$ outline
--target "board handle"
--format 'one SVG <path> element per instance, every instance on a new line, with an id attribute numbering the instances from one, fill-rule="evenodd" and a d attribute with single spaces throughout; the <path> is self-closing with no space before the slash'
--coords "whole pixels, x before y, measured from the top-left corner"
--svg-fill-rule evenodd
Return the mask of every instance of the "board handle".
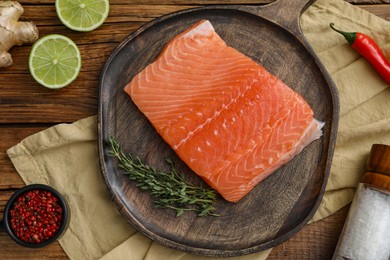
<path id="1" fill-rule="evenodd" d="M 303 39 L 303 34 L 300 28 L 300 24 L 299 22 L 301 15 L 315 0 L 277 0 L 273 2 L 266 5 L 253 7 L 253 6 L 242 7 L 247 8 L 246 12 L 247 11 L 259 16 L 267 19 L 279 25 L 287 30 L 291 32 L 299 38 Z"/>

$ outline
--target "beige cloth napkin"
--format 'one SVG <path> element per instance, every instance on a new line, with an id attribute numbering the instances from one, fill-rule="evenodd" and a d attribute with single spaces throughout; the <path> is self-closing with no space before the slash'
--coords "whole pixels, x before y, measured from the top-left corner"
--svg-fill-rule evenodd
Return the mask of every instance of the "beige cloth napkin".
<path id="1" fill-rule="evenodd" d="M 8 154 L 18 172 L 26 183 L 45 183 L 58 189 L 68 200 L 71 208 L 72 218 L 69 229 L 61 239 L 60 244 L 71 259 L 135 259 L 207 259 L 163 247 L 151 241 L 133 229 L 120 215 L 111 201 L 110 196 L 100 174 L 97 154 L 96 135 L 96 117 L 90 117 L 71 124 L 61 124 L 30 136 L 8 150 Z M 301 24 L 306 37 L 334 79 L 340 93 L 341 105 L 340 125 L 332 169 L 325 196 L 319 209 L 311 221 L 319 220 L 333 213 L 347 204 L 352 200 L 355 188 L 363 171 L 366 157 L 373 143 L 390 143 L 390 89 L 366 61 L 347 44 L 343 37 L 329 29 L 329 23 L 334 22 L 340 29 L 365 32 L 375 38 L 390 59 L 390 23 L 340 0 L 318 0 L 302 15 Z M 254 254 L 230 259 L 266 259 L 271 249 Z"/>

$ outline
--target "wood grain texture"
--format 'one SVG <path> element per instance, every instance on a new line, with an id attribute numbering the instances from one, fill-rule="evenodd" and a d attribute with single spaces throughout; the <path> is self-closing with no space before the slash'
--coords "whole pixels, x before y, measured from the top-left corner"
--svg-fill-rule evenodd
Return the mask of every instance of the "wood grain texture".
<path id="1" fill-rule="evenodd" d="M 390 146 L 382 144 L 373 144 L 367 161 L 366 167 L 367 171 L 370 171 L 379 173 L 387 175 L 390 175 Z"/>
<path id="2" fill-rule="evenodd" d="M 222 256 L 233 256 L 251 253 L 277 245 L 293 235 L 312 217 L 322 197 L 329 171 L 338 119 L 338 98 L 335 88 L 327 74 L 321 74 L 323 68 L 317 64 L 310 49 L 306 49 L 302 34 L 299 30 L 298 17 L 308 2 L 307 0 L 292 2 L 284 0 L 280 4 L 264 7 L 221 6 L 204 8 L 173 14 L 156 20 L 138 30 L 123 42 L 110 58 L 103 72 L 99 99 L 99 142 L 102 171 L 116 203 L 123 216 L 140 231 L 163 245 L 201 255 Z M 160 169 L 166 167 L 163 163 L 166 157 L 174 159 L 176 166 L 190 178 L 195 175 L 176 155 L 161 138 L 124 92 L 123 88 L 131 78 L 159 55 L 163 46 L 176 35 L 202 19 L 208 19 L 227 43 L 255 60 L 303 96 L 312 107 L 318 120 L 326 122 L 321 140 L 310 145 L 298 156 L 264 181 L 238 203 L 233 204 L 219 198 L 216 205 L 220 218 L 199 218 L 192 214 L 187 214 L 178 219 L 174 217 L 174 212 L 156 209 L 150 196 L 141 191 L 123 175 L 113 159 L 109 156 L 108 137 L 113 135 L 132 156 L 138 156 L 148 164 Z M 291 13 L 284 12 L 288 5 Z M 271 24 L 270 20 L 284 27 Z M 263 48 L 252 48 L 259 45 Z"/>
<path id="3" fill-rule="evenodd" d="M 223 4 L 237 4 L 256 5 L 267 4 L 272 2 L 275 0 L 223 0 L 225 1 L 217 0 L 161 0 L 157 2 L 160 5 L 180 5 L 184 6 L 189 5 L 200 5 Z M 157 1 L 143 0 L 133 0 L 130 2 L 127 0 L 111 0 L 109 5 L 129 5 L 129 4 L 137 6 L 138 5 L 155 5 Z M 354 4 L 389 4 L 388 0 L 344 0 L 347 2 Z M 37 4 L 37 1 L 33 0 L 22 0 L 19 2 L 23 5 L 33 4 Z M 53 4 L 53 0 L 40 0 L 38 4 Z"/>
<path id="4" fill-rule="evenodd" d="M 17 189 L 23 187 L 25 184 L 21 178 L 16 172 L 14 167 L 11 162 L 6 153 L 8 149 L 16 144 L 26 137 L 47 128 L 52 125 L 38 125 L 34 126 L 30 125 L 14 125 L 11 124 L 7 125 L 0 125 L 0 136 L 1 140 L 0 145 L 0 163 L 1 167 L 0 174 L 0 196 L 4 196 L 3 192 L 8 195 L 8 191 Z M 0 207 L 1 211 L 4 207 Z"/>
<path id="5" fill-rule="evenodd" d="M 273 249 L 267 260 L 274 260 L 289 259 L 294 260 L 311 259 L 315 260 L 322 259 L 320 260 L 332 259 L 334 249 L 336 246 L 346 217 L 348 213 L 349 207 L 348 205 L 337 212 L 332 216 L 318 222 L 308 225 L 295 236 L 286 242 Z"/>
<path id="6" fill-rule="evenodd" d="M 6 233 L 0 232 L 0 255 L 1 259 L 8 260 L 24 260 L 28 259 L 33 260 L 33 259 L 40 260 L 62 260 L 69 259 L 58 242 L 56 242 L 46 247 L 41 249 L 25 248 L 19 245 L 10 238 Z"/>
<path id="7" fill-rule="evenodd" d="M 208 4 L 258 4 L 272 2 L 268 0 L 166 0 L 158 1 L 138 0 L 129 2 L 128 0 L 110 0 L 111 8 L 109 17 L 103 26 L 96 31 L 88 33 L 75 33 L 64 27 L 56 17 L 54 5 L 54 0 L 21 0 L 25 10 L 22 20 L 32 21 L 37 24 L 42 36 L 51 33 L 60 33 L 68 36 L 75 40 L 78 45 L 85 45 L 82 50 L 83 60 L 83 72 L 76 83 L 61 91 L 49 91 L 37 85 L 30 76 L 27 67 L 27 57 L 32 45 L 25 45 L 11 49 L 11 53 L 15 61 L 15 66 L 0 70 L 0 218 L 7 199 L 15 189 L 22 187 L 24 183 L 17 173 L 6 155 L 6 150 L 28 136 L 59 122 L 71 122 L 95 114 L 97 110 L 98 87 L 100 71 L 105 61 L 113 49 L 132 32 L 148 21 L 170 12 Z M 341 229 L 348 211 L 348 206 L 328 218 L 306 226 L 296 235 L 287 241 L 273 249 L 269 259 L 273 260 L 286 259 L 325 259 L 331 259 Z M 0 259 L 10 260 L 19 259 L 29 259 L 33 260 L 46 259 L 68 259 L 58 243 L 51 245 L 44 249 L 35 250 L 21 247 L 3 233 L 0 233 Z M 386 20 L 390 20 L 390 9 L 388 0 L 347 0 L 349 2 Z"/>
<path id="8" fill-rule="evenodd" d="M 39 123 L 72 122 L 84 117 L 97 113 L 98 85 L 100 73 L 104 63 L 114 48 L 132 32 L 145 23 L 155 18 L 172 12 L 190 8 L 197 6 L 196 2 L 185 1 L 180 5 L 166 0 L 170 4 L 148 5 L 143 1 L 141 5 L 133 4 L 121 4 L 117 2 L 111 3 L 111 11 L 106 23 L 98 30 L 86 33 L 73 32 L 62 25 L 56 15 L 54 6 L 52 1 L 45 4 L 41 2 L 38 6 L 33 1 L 25 2 L 23 19 L 36 23 L 42 36 L 53 33 L 60 33 L 73 39 L 80 48 L 83 62 L 81 75 L 71 85 L 64 89 L 52 91 L 39 86 L 29 75 L 27 58 L 32 45 L 26 45 L 12 48 L 10 52 L 14 60 L 14 66 L 0 70 L 0 87 L 2 91 L 0 98 L 0 123 Z M 388 5 L 363 5 L 362 7 L 384 18 L 388 17 Z M 237 3 L 234 1 L 223 1 L 223 3 Z"/>

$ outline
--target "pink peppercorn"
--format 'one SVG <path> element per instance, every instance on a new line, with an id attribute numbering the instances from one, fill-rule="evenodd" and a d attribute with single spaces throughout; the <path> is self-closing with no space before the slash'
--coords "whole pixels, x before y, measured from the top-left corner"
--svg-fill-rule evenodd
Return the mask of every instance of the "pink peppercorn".
<path id="1" fill-rule="evenodd" d="M 37 189 L 25 192 L 14 202 L 10 211 L 10 218 L 11 228 L 15 236 L 25 242 L 37 244 L 46 241 L 55 235 L 61 226 L 62 222 L 62 212 L 63 210 L 56 197 L 49 191 Z"/>

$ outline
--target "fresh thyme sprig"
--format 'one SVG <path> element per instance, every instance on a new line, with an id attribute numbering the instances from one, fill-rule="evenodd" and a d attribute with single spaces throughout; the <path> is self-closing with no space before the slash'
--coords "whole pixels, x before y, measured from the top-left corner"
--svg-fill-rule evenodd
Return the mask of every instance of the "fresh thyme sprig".
<path id="1" fill-rule="evenodd" d="M 124 153 L 118 142 L 110 136 L 109 141 L 111 145 L 111 149 L 110 154 L 118 159 L 119 165 L 129 177 L 132 180 L 136 182 L 138 187 L 142 190 L 149 191 L 152 196 L 156 199 L 154 202 L 156 207 L 165 208 L 169 208 L 176 211 L 176 216 L 180 216 L 186 211 L 193 211 L 197 212 L 199 216 L 220 216 L 215 213 L 215 208 L 213 205 L 216 199 L 216 193 L 214 190 L 208 189 L 194 185 L 186 181 L 182 173 L 178 173 L 175 169 L 173 161 L 169 159 L 166 160 L 170 167 L 169 173 L 156 169 L 145 164 L 138 157 L 134 158 L 129 155 Z"/>

